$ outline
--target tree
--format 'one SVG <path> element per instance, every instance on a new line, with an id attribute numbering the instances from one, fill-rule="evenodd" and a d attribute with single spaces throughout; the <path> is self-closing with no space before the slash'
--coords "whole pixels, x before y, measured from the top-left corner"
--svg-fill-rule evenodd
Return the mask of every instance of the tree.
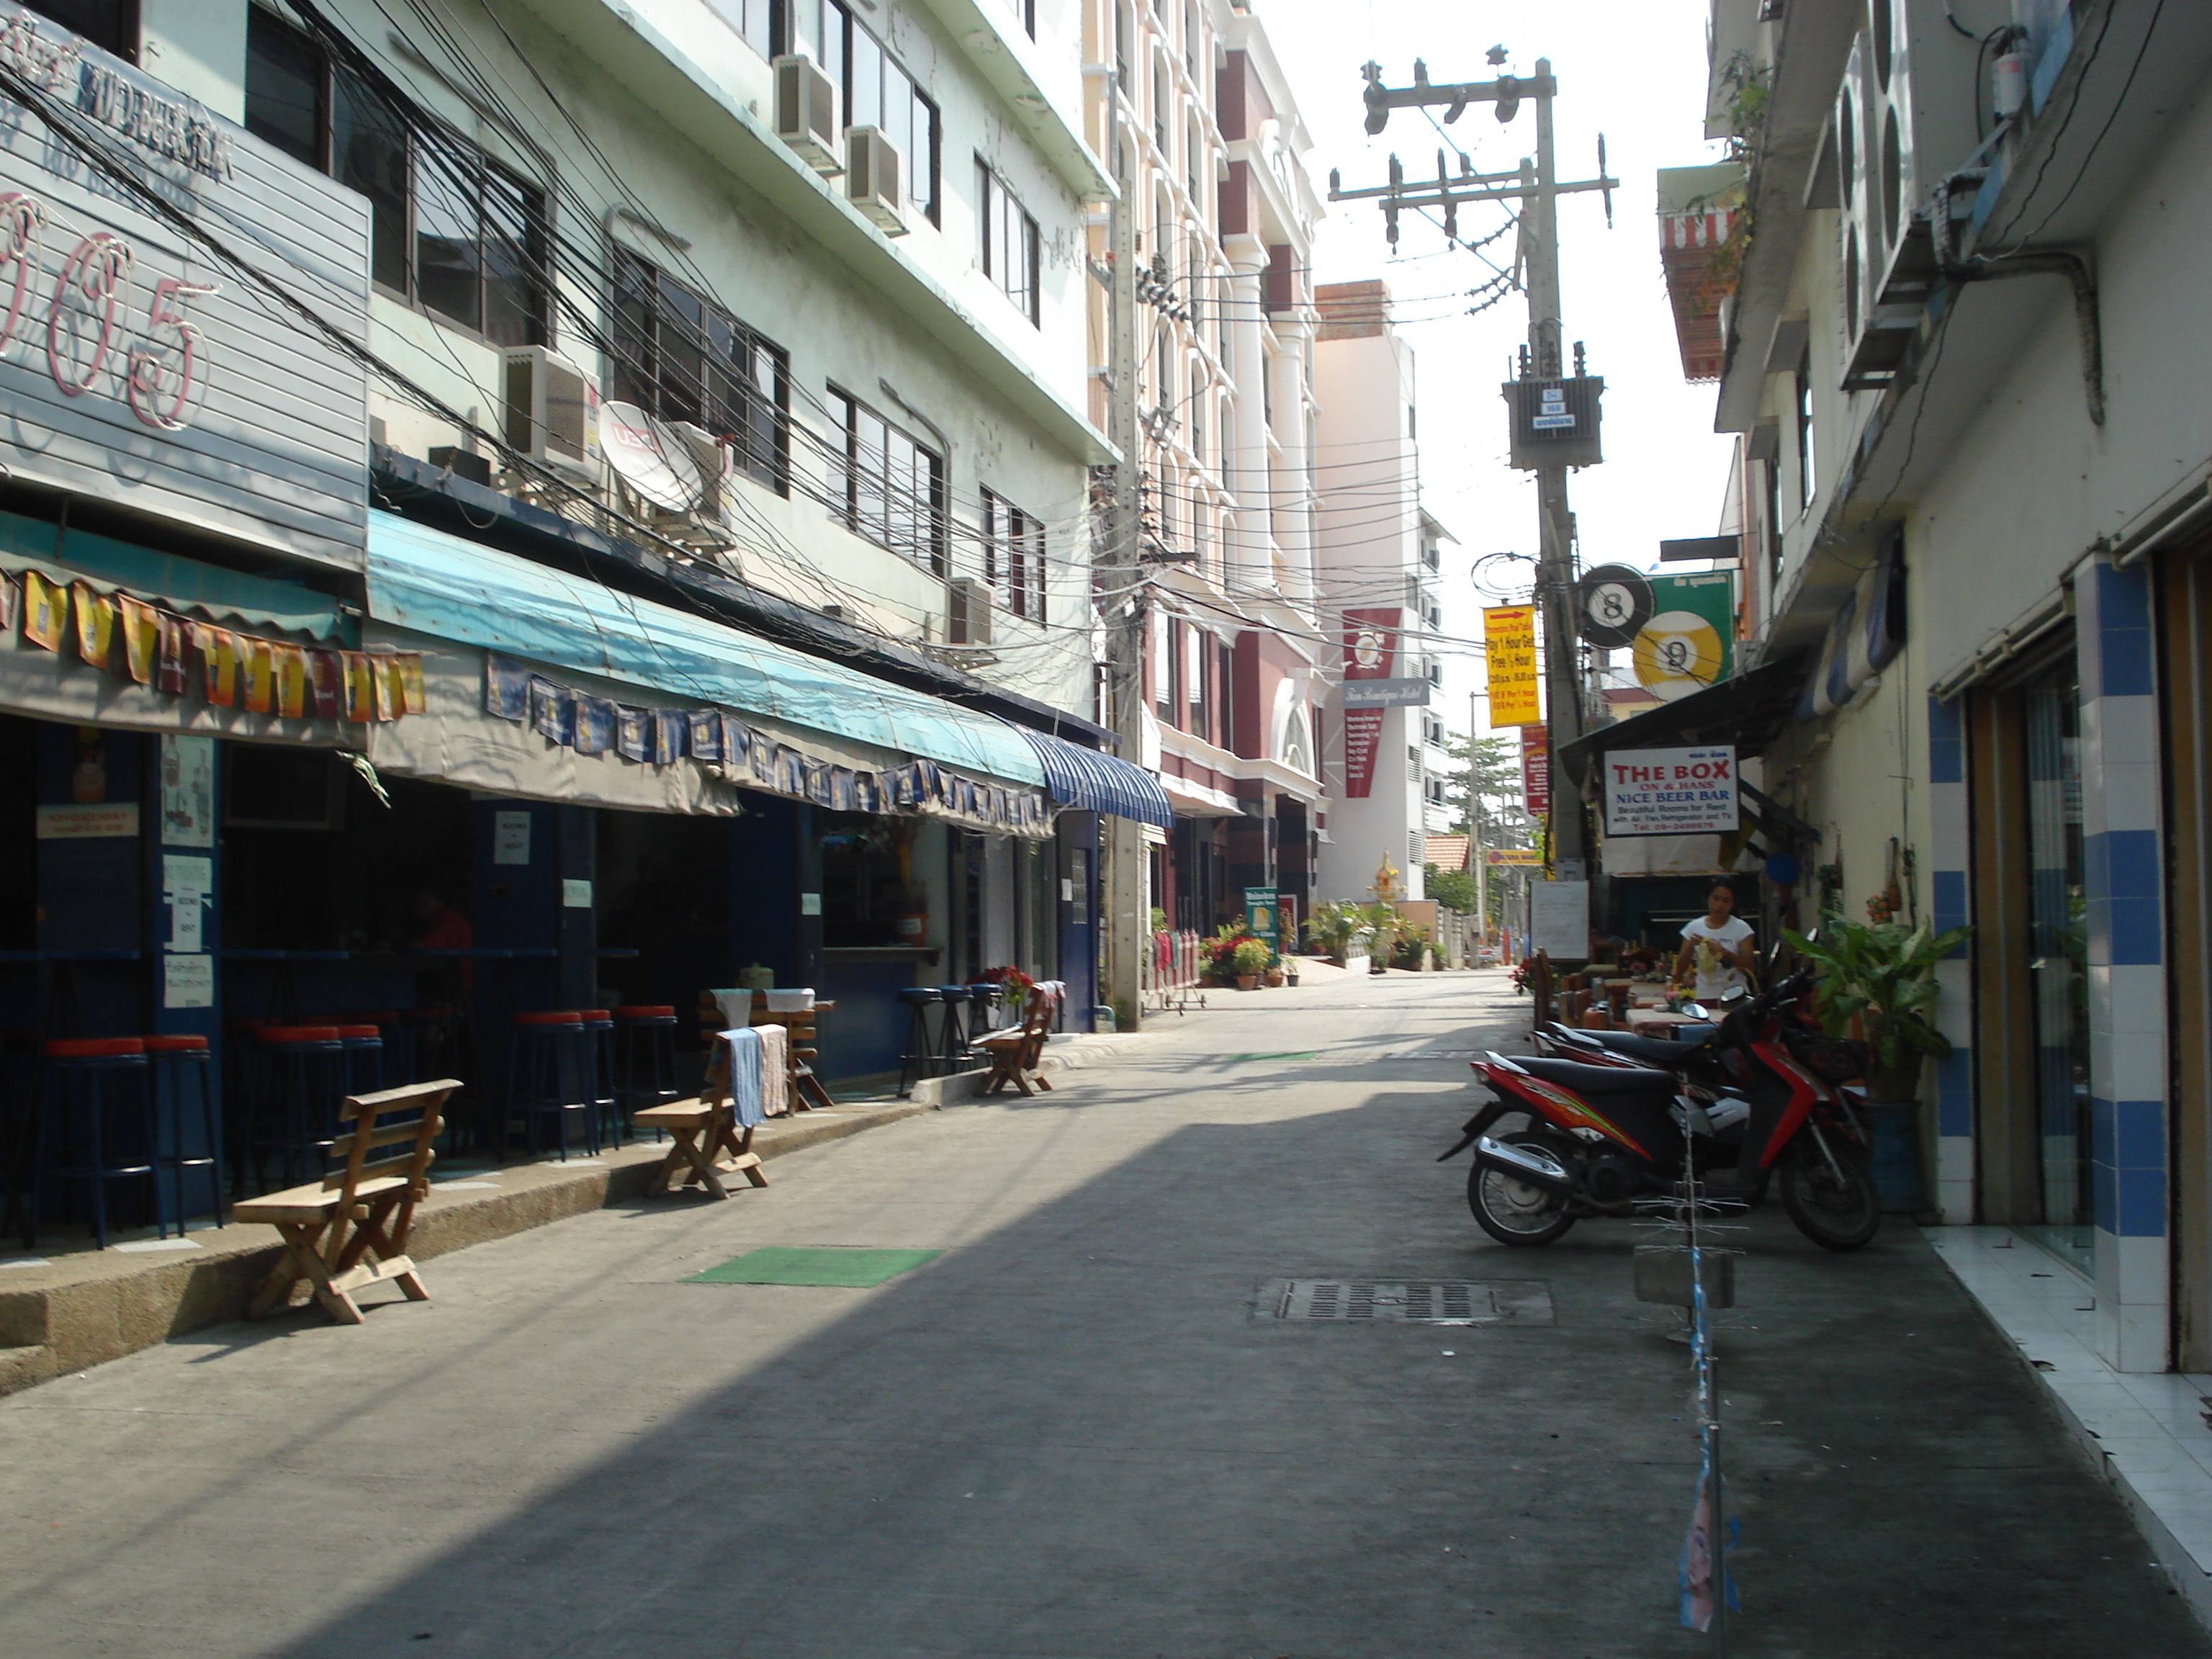
<path id="1" fill-rule="evenodd" d="M 1473 756 L 1474 787 L 1481 800 L 1487 844 L 1507 845 L 1507 836 L 1519 843 L 1531 824 L 1523 807 L 1519 742 L 1516 735 L 1486 735 L 1471 739 L 1460 734 L 1448 733 L 1443 744 L 1452 763 L 1446 783 L 1446 803 L 1454 813 L 1452 833 L 1470 833 L 1469 794 L 1469 756 Z"/>
<path id="2" fill-rule="evenodd" d="M 1431 862 L 1425 866 L 1426 895 L 1445 908 L 1463 914 L 1473 914 L 1477 907 L 1477 889 L 1474 873 L 1464 869 L 1443 870 Z"/>

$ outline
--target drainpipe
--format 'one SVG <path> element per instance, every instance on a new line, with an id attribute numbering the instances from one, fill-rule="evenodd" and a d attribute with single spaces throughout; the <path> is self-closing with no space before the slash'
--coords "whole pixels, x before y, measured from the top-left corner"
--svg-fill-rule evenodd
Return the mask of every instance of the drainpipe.
<path id="1" fill-rule="evenodd" d="M 2075 253 L 2053 250 L 1960 259 L 1955 248 L 1951 205 L 1955 186 L 1960 182 L 1975 183 L 1982 174 L 1978 172 L 1953 173 L 1941 181 L 1936 191 L 1931 228 L 1940 275 L 1955 284 L 2045 275 L 2063 276 L 2072 288 L 2081 350 L 2085 398 L 2091 422 L 2101 428 L 2106 419 L 2102 374 L 2101 331 L 2095 281 L 2086 260 Z"/>

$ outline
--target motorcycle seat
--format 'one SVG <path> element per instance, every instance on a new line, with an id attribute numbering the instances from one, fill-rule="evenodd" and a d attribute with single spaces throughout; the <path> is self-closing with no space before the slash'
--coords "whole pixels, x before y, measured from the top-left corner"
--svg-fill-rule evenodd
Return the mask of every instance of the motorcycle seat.
<path id="1" fill-rule="evenodd" d="M 1705 1045 L 1699 1042 L 1684 1042 L 1651 1038 L 1625 1032 L 1607 1032 L 1596 1035 L 1601 1046 L 1626 1057 L 1645 1060 L 1656 1066 L 1668 1069 L 1678 1066 Z"/>
<path id="2" fill-rule="evenodd" d="M 1585 1064 L 1571 1060 L 1516 1056 L 1513 1062 L 1530 1075 L 1588 1097 L 1636 1095 L 1647 1096 L 1672 1096 L 1679 1087 L 1676 1079 L 1668 1072 Z"/>

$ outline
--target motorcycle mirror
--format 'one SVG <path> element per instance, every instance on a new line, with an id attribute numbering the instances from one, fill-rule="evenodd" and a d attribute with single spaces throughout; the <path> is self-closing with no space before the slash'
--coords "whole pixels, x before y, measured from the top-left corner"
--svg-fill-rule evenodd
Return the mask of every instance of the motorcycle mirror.
<path id="1" fill-rule="evenodd" d="M 1681 1012 L 1696 1020 L 1702 1021 L 1709 1020 L 1711 1017 L 1710 1011 L 1701 1003 L 1692 1001 L 1686 1003 L 1682 1006 Z"/>
<path id="2" fill-rule="evenodd" d="M 1737 985 L 1726 988 L 1718 1000 L 1724 1004 L 1732 1003 L 1746 997 L 1749 994 L 1743 986 Z"/>

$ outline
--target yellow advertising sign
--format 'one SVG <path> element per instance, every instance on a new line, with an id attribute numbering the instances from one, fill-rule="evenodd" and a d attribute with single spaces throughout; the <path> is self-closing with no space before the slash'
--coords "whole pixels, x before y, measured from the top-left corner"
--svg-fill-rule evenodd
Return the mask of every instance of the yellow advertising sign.
<path id="1" fill-rule="evenodd" d="M 1483 611 L 1491 726 L 1494 729 L 1534 725 L 1541 722 L 1534 631 L 1535 611 L 1532 606 L 1488 607 Z"/>

